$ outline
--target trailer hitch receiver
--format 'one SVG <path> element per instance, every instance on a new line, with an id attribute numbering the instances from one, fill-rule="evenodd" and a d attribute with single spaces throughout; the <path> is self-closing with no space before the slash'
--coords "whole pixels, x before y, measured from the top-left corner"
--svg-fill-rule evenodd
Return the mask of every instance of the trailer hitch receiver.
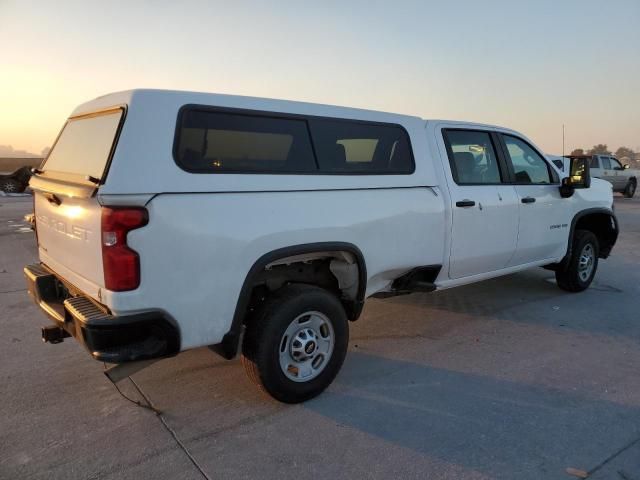
<path id="1" fill-rule="evenodd" d="M 61 343 L 66 337 L 70 337 L 70 335 L 67 331 L 60 327 L 56 326 L 47 326 L 42 328 L 42 338 L 43 342 L 48 343 L 54 344 Z"/>

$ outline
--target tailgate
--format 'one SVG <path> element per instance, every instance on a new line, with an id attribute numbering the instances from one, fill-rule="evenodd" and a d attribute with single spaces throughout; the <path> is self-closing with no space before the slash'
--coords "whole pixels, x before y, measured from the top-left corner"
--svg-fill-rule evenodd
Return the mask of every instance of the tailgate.
<path id="1" fill-rule="evenodd" d="M 65 279 L 97 300 L 99 288 L 104 284 L 101 243 L 101 208 L 95 196 L 85 198 L 67 197 L 62 194 L 35 190 L 34 195 L 35 216 L 40 260 Z"/>

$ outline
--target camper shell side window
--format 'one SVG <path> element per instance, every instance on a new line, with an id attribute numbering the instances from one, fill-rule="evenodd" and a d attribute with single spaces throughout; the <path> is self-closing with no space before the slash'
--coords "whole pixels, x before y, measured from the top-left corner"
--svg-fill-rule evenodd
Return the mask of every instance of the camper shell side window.
<path id="1" fill-rule="evenodd" d="M 415 172 L 415 164 L 408 133 L 401 125 L 342 119 L 216 108 L 188 104 L 179 111 L 173 150 L 174 159 L 179 167 L 192 173 L 325 174 L 370 175 L 409 174 Z"/>

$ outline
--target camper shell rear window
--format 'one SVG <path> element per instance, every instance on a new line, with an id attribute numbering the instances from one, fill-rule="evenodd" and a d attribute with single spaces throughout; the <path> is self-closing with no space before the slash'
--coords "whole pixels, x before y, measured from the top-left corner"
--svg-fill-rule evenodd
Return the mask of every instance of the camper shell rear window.
<path id="1" fill-rule="evenodd" d="M 51 151 L 42 167 L 43 171 L 88 176 L 98 179 L 102 179 L 113 152 L 124 113 L 123 107 L 110 110 L 69 118 L 58 137 Z"/>
<path id="2" fill-rule="evenodd" d="M 415 168 L 409 137 L 405 129 L 401 125 L 320 117 L 216 108 L 190 105 L 182 108 L 178 116 L 173 152 L 176 163 L 185 170 L 194 173 L 340 174 L 412 174 Z"/>

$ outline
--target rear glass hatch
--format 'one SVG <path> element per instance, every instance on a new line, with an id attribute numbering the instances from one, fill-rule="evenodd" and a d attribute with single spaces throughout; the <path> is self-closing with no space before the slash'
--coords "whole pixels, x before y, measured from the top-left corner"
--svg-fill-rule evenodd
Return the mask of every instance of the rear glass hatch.
<path id="1" fill-rule="evenodd" d="M 90 296 L 98 299 L 100 287 L 104 286 L 104 276 L 102 263 L 101 208 L 96 196 L 99 186 L 105 181 L 109 166 L 125 116 L 124 108 L 120 107 L 84 115 L 71 117 L 65 124 L 45 162 L 29 183 L 34 192 L 34 205 L 40 260 L 55 272 Z"/>

